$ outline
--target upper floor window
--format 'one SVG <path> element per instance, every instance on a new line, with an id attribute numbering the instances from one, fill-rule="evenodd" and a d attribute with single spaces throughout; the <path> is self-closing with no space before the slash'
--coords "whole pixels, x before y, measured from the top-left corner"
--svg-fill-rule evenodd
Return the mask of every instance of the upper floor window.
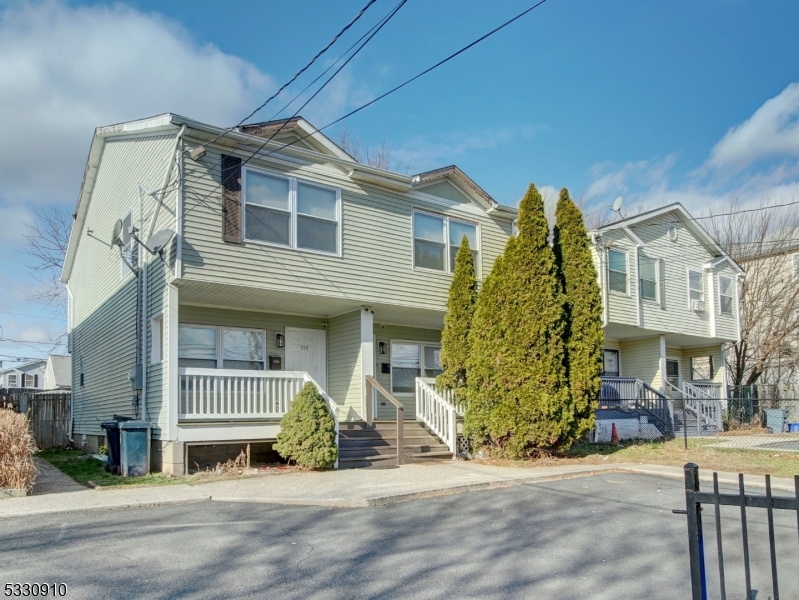
<path id="1" fill-rule="evenodd" d="M 17 387 L 18 383 L 17 374 L 8 374 L 7 377 L 7 387 L 12 388 Z"/>
<path id="2" fill-rule="evenodd" d="M 726 314 L 732 314 L 733 298 L 733 283 L 731 278 L 722 276 L 719 276 L 719 290 L 720 312 Z"/>
<path id="3" fill-rule="evenodd" d="M 703 301 L 704 299 L 703 277 L 700 271 L 689 270 L 688 273 L 689 295 L 689 300 L 694 301 Z"/>
<path id="4" fill-rule="evenodd" d="M 658 261 L 649 258 L 641 257 L 639 260 L 640 293 L 641 299 L 654 300 L 658 300 Z"/>
<path id="5" fill-rule="evenodd" d="M 447 217 L 426 213 L 419 211 L 414 211 L 413 215 L 414 259 L 414 267 L 441 271 L 450 273 L 454 271 L 455 263 L 455 258 L 465 236 L 468 240 L 475 264 L 475 271 L 479 273 L 479 252 L 477 236 L 477 225 Z"/>
<path id="6" fill-rule="evenodd" d="M 608 249 L 607 254 L 608 258 L 609 286 L 610 290 L 627 293 L 627 253 L 622 251 Z"/>
<path id="7" fill-rule="evenodd" d="M 284 177 L 246 169 L 244 176 L 244 230 L 246 239 L 295 248 L 339 255 L 340 209 L 340 189 L 307 183 L 291 177 Z"/>

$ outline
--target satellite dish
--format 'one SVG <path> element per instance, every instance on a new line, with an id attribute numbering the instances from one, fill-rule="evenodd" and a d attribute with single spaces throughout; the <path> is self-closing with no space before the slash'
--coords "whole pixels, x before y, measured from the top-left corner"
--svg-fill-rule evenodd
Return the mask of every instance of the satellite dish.
<path id="1" fill-rule="evenodd" d="M 613 205 L 612 210 L 615 212 L 619 213 L 623 204 L 623 199 L 621 196 L 616 198 Z"/>
<path id="2" fill-rule="evenodd" d="M 123 228 L 123 221 L 120 219 L 116 221 L 113 230 L 111 240 L 111 246 L 117 246 L 121 247 L 124 245 L 121 236 Z"/>
<path id="3" fill-rule="evenodd" d="M 147 250 L 152 254 L 158 254 L 162 252 L 170 242 L 174 234 L 173 230 L 169 229 L 165 229 L 156 233 L 151 237 L 149 239 L 146 245 Z"/>

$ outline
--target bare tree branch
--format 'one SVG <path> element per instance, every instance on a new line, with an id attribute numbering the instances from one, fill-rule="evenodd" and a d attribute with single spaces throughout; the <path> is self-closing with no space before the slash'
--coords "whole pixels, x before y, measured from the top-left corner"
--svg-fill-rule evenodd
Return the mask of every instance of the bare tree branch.
<path id="1" fill-rule="evenodd" d="M 384 137 L 380 145 L 370 149 L 363 146 L 359 135 L 351 133 L 346 129 L 346 121 L 340 131 L 336 141 L 339 147 L 349 154 L 354 159 L 358 162 L 363 163 L 365 158 L 365 164 L 373 167 L 405 174 L 407 175 L 410 171 L 410 163 L 402 163 L 393 161 L 393 155 L 390 143 Z"/>
<path id="2" fill-rule="evenodd" d="M 38 291 L 31 294 L 31 299 L 42 301 L 47 305 L 55 307 L 62 315 L 66 315 L 66 290 L 60 280 L 60 275 L 63 264 L 72 225 L 72 217 L 66 209 L 52 205 L 35 210 L 35 221 L 23 224 L 27 230 L 25 237 L 26 245 L 23 251 L 29 258 L 28 266 L 32 275 L 42 286 Z"/>

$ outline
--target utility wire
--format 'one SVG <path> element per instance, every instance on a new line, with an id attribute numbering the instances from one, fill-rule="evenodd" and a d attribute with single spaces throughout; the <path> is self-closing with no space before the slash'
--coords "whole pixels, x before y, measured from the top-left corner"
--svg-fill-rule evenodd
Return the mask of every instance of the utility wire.
<path id="1" fill-rule="evenodd" d="M 228 129 L 224 132 L 216 136 L 210 143 L 212 143 L 243 124 L 262 109 L 305 72 L 309 68 L 328 50 L 334 45 L 336 41 L 358 21 L 361 17 L 377 0 L 370 0 L 341 31 L 340 30 L 328 44 L 321 50 L 301 69 L 287 82 L 280 87 L 277 91 L 236 125 Z"/>

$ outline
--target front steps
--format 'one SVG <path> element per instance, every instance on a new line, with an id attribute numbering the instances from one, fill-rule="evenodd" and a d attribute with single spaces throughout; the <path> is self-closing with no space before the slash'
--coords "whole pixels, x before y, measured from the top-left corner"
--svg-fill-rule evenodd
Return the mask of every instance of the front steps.
<path id="1" fill-rule="evenodd" d="M 396 421 L 375 421 L 372 427 L 364 422 L 344 422 L 340 424 L 339 439 L 339 469 L 356 468 L 383 468 L 396 466 L 397 447 L 396 430 Z M 405 464 L 445 460 L 449 460 L 453 457 L 447 446 L 425 428 L 421 422 L 405 420 L 403 430 L 404 444 L 404 460 Z"/>

